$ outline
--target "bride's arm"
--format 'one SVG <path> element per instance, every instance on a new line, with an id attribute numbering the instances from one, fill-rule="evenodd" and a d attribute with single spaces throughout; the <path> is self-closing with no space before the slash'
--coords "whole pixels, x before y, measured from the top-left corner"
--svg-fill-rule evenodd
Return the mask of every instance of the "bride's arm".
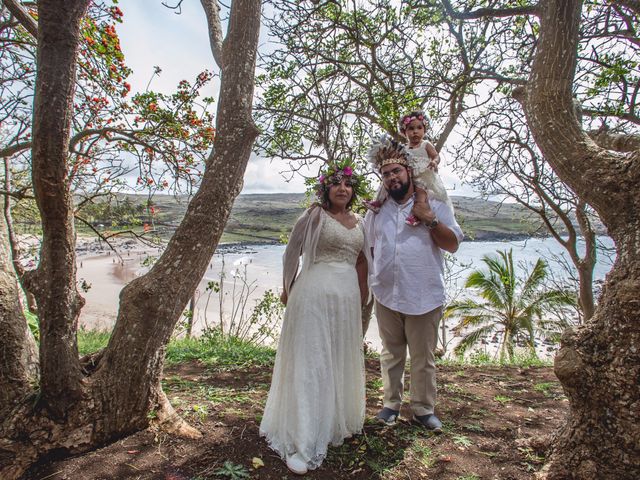
<path id="1" fill-rule="evenodd" d="M 369 294 L 368 283 L 368 267 L 366 258 L 364 252 L 361 251 L 357 259 L 356 264 L 356 268 L 358 279 L 359 287 L 360 291 L 361 303 L 363 305 L 367 302 Z"/>
<path id="2" fill-rule="evenodd" d="M 300 257 L 302 253 L 308 226 L 313 217 L 318 218 L 317 206 L 313 206 L 306 210 L 293 227 L 283 257 L 283 291 L 280 297 L 282 303 L 286 305 L 290 291 L 295 280 L 298 270 Z"/>

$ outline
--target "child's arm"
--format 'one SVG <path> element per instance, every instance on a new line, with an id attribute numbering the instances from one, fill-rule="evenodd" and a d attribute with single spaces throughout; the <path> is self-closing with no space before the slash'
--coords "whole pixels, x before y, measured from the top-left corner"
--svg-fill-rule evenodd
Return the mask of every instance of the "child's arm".
<path id="1" fill-rule="evenodd" d="M 440 160 L 439 154 L 435 147 L 429 141 L 425 141 L 425 149 L 430 160 L 428 168 L 436 172 L 438 171 L 438 167 Z"/>

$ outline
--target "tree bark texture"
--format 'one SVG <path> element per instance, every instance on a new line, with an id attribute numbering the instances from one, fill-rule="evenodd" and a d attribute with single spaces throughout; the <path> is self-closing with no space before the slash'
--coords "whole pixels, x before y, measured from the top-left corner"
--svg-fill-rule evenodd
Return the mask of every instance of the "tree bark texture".
<path id="1" fill-rule="evenodd" d="M 166 423 L 168 430 L 192 436 L 200 435 L 177 417 L 160 386 L 165 347 L 184 309 L 204 274 L 221 236 L 235 198 L 241 190 L 243 175 L 258 131 L 251 118 L 261 0 L 233 1 L 222 53 L 223 61 L 214 148 L 208 160 L 200 189 L 188 206 L 186 215 L 160 258 L 147 274 L 132 281 L 121 291 L 118 318 L 108 346 L 102 353 L 80 363 L 75 342 L 77 318 L 82 302 L 75 288 L 75 269 L 71 199 L 66 181 L 66 149 L 73 88 L 73 65 L 77 43 L 78 23 L 87 0 L 70 2 L 39 1 L 40 15 L 38 52 L 38 88 L 35 117 L 40 123 L 39 129 L 34 128 L 34 183 L 44 226 L 44 238 L 40 265 L 33 280 L 47 338 L 41 345 L 44 383 L 43 396 L 34 410 L 33 399 L 24 398 L 0 425 L 0 478 L 18 478 L 33 461 L 54 449 L 74 453 L 84 452 L 148 426 L 150 411 L 155 410 L 160 421 Z M 50 30 L 51 22 L 58 25 L 55 35 Z M 61 70 L 54 73 L 53 65 Z M 51 397 L 56 391 L 60 398 Z"/>
<path id="2" fill-rule="evenodd" d="M 235 198 L 241 190 L 244 172 L 258 131 L 251 118 L 257 45 L 260 20 L 260 0 L 242 0 L 233 2 L 228 31 L 223 50 L 224 59 L 217 115 L 217 125 L 214 149 L 208 160 L 200 189 L 189 204 L 185 217 L 171 239 L 162 255 L 147 274 L 132 281 L 122 291 L 117 322 L 95 380 L 111 385 L 118 384 L 116 394 L 107 399 L 113 412 L 123 409 L 133 412 L 130 418 L 120 415 L 108 415 L 109 421 L 116 422 L 106 430 L 120 431 L 127 428 L 126 423 L 135 418 L 144 420 L 149 409 L 157 400 L 163 360 L 163 347 L 168 341 L 179 318 L 205 272 L 226 224 Z"/>
<path id="3" fill-rule="evenodd" d="M 560 178 L 584 200 L 595 208 L 616 244 L 617 259 L 607 279 L 600 302 L 591 320 L 575 330 L 566 332 L 555 361 L 555 371 L 570 402 L 570 413 L 566 424 L 556 437 L 542 475 L 552 479 L 623 479 L 640 478 L 640 313 L 640 236 L 640 151 L 622 153 L 602 149 L 581 130 L 572 105 L 572 86 L 576 63 L 579 22 L 582 4 L 580 0 L 542 0 L 540 4 L 540 36 L 530 78 L 523 101 L 528 123 L 539 147 Z"/>
<path id="4" fill-rule="evenodd" d="M 38 3 L 39 18 L 37 48 L 37 68 L 33 120 L 32 179 L 36 200 L 42 220 L 43 237 L 38 268 L 28 283 L 36 298 L 40 322 L 41 397 L 53 414 L 63 417 L 69 405 L 82 397 L 81 377 L 76 340 L 77 318 L 84 302 L 76 288 L 75 248 L 73 209 L 73 201 L 67 174 L 68 144 L 70 134 L 80 22 L 88 5 L 88 0 L 46 0 Z"/>
<path id="5" fill-rule="evenodd" d="M 20 397 L 29 390 L 29 370 L 28 365 L 29 357 L 27 331 L 27 324 L 20 305 L 19 296 L 19 289 L 13 266 L 4 217 L 0 214 L 0 332 L 3 332 L 0 336 L 0 419 L 5 416 L 15 400 Z"/>

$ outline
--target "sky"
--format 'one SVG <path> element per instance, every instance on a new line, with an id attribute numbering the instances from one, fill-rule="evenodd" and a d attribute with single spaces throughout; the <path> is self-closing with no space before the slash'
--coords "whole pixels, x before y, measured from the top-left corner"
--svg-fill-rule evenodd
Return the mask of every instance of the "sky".
<path id="1" fill-rule="evenodd" d="M 124 14 L 124 22 L 117 26 L 126 63 L 134 71 L 128 80 L 132 87 L 132 92 L 144 91 L 152 76 L 154 65 L 162 69 L 160 76 L 153 78 L 151 88 L 165 93 L 173 92 L 181 79 L 192 80 L 205 69 L 216 73 L 217 69 L 210 50 L 206 20 L 200 2 L 196 0 L 183 0 L 180 13 L 163 6 L 161 0 L 120 0 L 118 5 Z M 259 157 L 253 154 L 247 167 L 242 193 L 305 192 L 304 179 L 298 175 L 291 179 L 283 173 L 287 168 L 286 163 Z M 450 195 L 474 195 L 469 187 L 462 185 L 460 180 L 447 165 L 447 153 L 443 152 L 440 173 Z M 203 90 L 203 95 L 217 97 L 218 84 L 214 81 Z M 267 33 L 262 28 L 259 48 L 264 52 L 270 47 Z M 179 0 L 165 0 L 166 5 L 175 5 Z"/>

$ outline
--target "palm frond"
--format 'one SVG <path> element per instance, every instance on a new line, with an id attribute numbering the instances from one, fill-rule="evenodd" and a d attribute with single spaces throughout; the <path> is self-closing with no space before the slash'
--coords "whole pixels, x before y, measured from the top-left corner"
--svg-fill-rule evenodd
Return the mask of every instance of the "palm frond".
<path id="1" fill-rule="evenodd" d="M 530 303 L 526 306 L 524 311 L 526 315 L 535 315 L 542 316 L 542 313 L 565 307 L 575 307 L 577 303 L 577 297 L 563 290 L 548 290 L 546 291 L 538 291 L 533 297 L 529 299 Z"/>
<path id="2" fill-rule="evenodd" d="M 465 299 L 453 303 L 445 308 L 445 318 L 450 319 L 458 318 L 459 322 L 453 327 L 454 332 L 457 333 L 465 328 L 480 325 L 484 323 L 496 324 L 500 324 L 504 322 L 503 316 L 501 311 L 496 309 L 490 304 L 479 303 L 472 299 Z"/>
<path id="3" fill-rule="evenodd" d="M 533 268 L 526 279 L 522 288 L 521 295 L 522 297 L 527 298 L 537 291 L 548 276 L 548 263 L 542 258 L 539 257 Z"/>
<path id="4" fill-rule="evenodd" d="M 454 348 L 454 352 L 459 355 L 465 353 L 468 348 L 476 344 L 480 340 L 488 336 L 494 329 L 494 325 L 488 325 L 472 331 L 462 337 L 460 343 Z"/>
<path id="5" fill-rule="evenodd" d="M 471 273 L 466 280 L 465 287 L 478 289 L 481 297 L 494 304 L 496 307 L 501 308 L 506 305 L 506 295 L 499 277 L 490 272 L 488 273 L 481 270 L 476 270 Z"/>

